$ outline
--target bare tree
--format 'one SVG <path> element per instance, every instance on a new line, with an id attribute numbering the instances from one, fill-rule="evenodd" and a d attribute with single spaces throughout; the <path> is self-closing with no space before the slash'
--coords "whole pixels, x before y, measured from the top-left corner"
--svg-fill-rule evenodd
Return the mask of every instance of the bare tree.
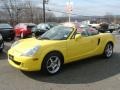
<path id="1" fill-rule="evenodd" d="M 56 21 L 56 17 L 53 12 L 46 12 L 46 21 L 48 22 L 52 22 Z"/>
<path id="2" fill-rule="evenodd" d="M 42 17 L 43 9 L 34 5 L 30 0 L 23 0 L 23 2 L 21 3 L 17 0 L 0 0 L 2 3 L 1 2 L 2 8 L 3 9 L 1 14 L 3 13 L 5 15 L 3 15 L 6 19 L 6 21 L 11 23 L 12 25 L 16 25 L 17 23 L 24 22 L 30 22 L 39 23 L 43 21 Z M 47 21 L 55 21 L 56 18 L 53 12 L 46 12 L 46 15 Z"/>
<path id="3" fill-rule="evenodd" d="M 106 20 L 108 23 L 112 23 L 114 21 L 114 17 L 111 13 L 107 12 L 109 13 L 105 13 L 107 14 L 104 16 Z"/>
<path id="4" fill-rule="evenodd" d="M 18 18 L 20 10 L 18 6 L 19 6 L 18 0 L 1 0 L 3 7 L 3 8 L 6 13 L 7 15 L 8 13 L 9 18 L 8 18 L 12 25 L 16 24 L 17 22 L 18 24 Z"/>
<path id="5" fill-rule="evenodd" d="M 33 15 L 33 9 L 34 7 L 31 1 L 29 0 L 28 0 L 25 2 L 26 6 L 27 10 L 28 8 L 27 12 L 30 18 L 29 17 L 31 23 L 32 21 L 33 23 L 34 18 L 33 20 L 34 13 Z"/>

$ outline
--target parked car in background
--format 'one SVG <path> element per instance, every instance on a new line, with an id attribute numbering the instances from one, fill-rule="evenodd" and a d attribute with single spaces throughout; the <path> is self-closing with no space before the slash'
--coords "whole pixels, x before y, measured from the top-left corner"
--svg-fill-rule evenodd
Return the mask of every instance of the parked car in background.
<path id="1" fill-rule="evenodd" d="M 13 27 L 9 24 L 5 23 L 0 23 L 0 33 L 2 36 L 4 41 L 5 40 L 9 40 L 7 39 L 11 40 L 14 40 L 15 34 Z"/>
<path id="2" fill-rule="evenodd" d="M 117 28 L 118 27 L 114 24 L 109 24 L 108 29 L 112 32 L 116 30 Z"/>
<path id="3" fill-rule="evenodd" d="M 57 25 L 57 23 L 51 22 L 49 23 L 41 23 L 37 25 L 37 26 L 32 29 L 34 30 L 32 30 L 35 36 L 37 37 L 41 35 L 52 28 Z"/>
<path id="4" fill-rule="evenodd" d="M 101 55 L 105 57 L 106 58 L 110 58 L 113 54 L 113 49 L 115 44 L 115 40 L 114 36 L 110 33 L 100 33 L 95 29 L 91 29 L 91 27 L 86 28 L 81 28 L 72 23 L 67 23 L 59 25 L 58 25 L 49 30 L 42 35 L 40 37 L 36 38 L 23 39 L 15 42 L 12 46 L 8 52 L 8 61 L 12 66 L 21 70 L 28 71 L 37 71 L 41 70 L 44 72 L 52 75 L 58 73 L 61 69 L 63 65 L 74 61 L 83 60 L 86 58 L 98 55 Z"/>
<path id="5" fill-rule="evenodd" d="M 98 29 L 100 26 L 100 24 L 89 24 L 89 26 L 91 26 L 93 28 Z"/>
<path id="6" fill-rule="evenodd" d="M 98 31 L 103 33 L 109 31 L 110 31 L 112 34 L 113 30 L 109 30 L 109 24 L 107 23 L 101 23 L 99 29 L 98 27 Z"/>
<path id="7" fill-rule="evenodd" d="M 106 32 L 110 32 L 111 33 L 117 29 L 115 25 L 114 24 L 110 24 L 105 22 L 103 23 L 101 23 L 99 29 L 98 27 L 99 32 L 103 32 L 102 33 Z"/>
<path id="8" fill-rule="evenodd" d="M 31 35 L 32 35 L 32 28 L 36 26 L 34 23 L 20 23 L 16 25 L 14 29 L 15 29 L 15 33 L 16 37 L 18 37 L 22 38 L 27 37 Z"/>
<path id="9" fill-rule="evenodd" d="M 2 51 L 4 47 L 4 43 L 2 35 L 0 33 L 0 53 Z"/>

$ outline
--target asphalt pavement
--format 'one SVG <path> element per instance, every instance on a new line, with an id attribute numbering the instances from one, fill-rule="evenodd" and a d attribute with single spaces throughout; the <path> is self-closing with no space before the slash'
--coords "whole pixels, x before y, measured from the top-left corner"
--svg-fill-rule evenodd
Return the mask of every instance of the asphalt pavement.
<path id="1" fill-rule="evenodd" d="M 0 53 L 0 90 L 120 90 L 120 34 L 119 34 L 115 32 L 114 34 L 116 38 L 116 43 L 113 56 L 109 59 L 105 59 L 99 56 L 90 58 L 85 60 L 69 64 L 65 65 L 61 73 L 58 74 L 53 76 L 43 75 L 42 73 L 38 72 L 24 72 L 16 69 L 12 67 L 8 64 L 7 57 L 7 51 L 10 47 L 13 42 L 5 42 L 5 48 L 3 53 Z"/>

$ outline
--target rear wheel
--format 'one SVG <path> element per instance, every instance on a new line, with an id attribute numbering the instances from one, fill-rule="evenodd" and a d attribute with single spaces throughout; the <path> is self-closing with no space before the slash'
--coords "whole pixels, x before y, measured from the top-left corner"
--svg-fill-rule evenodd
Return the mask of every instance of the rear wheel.
<path id="1" fill-rule="evenodd" d="M 108 43 L 105 48 L 104 50 L 104 54 L 103 52 L 104 57 L 109 58 L 112 56 L 113 52 L 113 44 L 112 43 Z"/>
<path id="2" fill-rule="evenodd" d="M 62 62 L 62 58 L 60 54 L 56 53 L 49 53 L 44 59 L 43 63 L 42 64 L 42 71 L 45 73 L 53 75 L 59 72 L 61 69 L 63 63 Z"/>

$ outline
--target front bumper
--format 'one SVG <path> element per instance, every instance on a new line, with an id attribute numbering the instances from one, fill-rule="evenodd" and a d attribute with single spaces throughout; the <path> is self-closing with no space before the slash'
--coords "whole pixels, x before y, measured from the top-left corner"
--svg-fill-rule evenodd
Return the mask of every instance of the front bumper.
<path id="1" fill-rule="evenodd" d="M 40 64 L 40 60 L 38 58 L 32 57 L 25 57 L 17 55 L 18 54 L 14 55 L 13 53 L 9 52 L 8 53 L 8 61 L 10 65 L 18 69 L 25 71 L 39 71 L 41 68 Z"/>

